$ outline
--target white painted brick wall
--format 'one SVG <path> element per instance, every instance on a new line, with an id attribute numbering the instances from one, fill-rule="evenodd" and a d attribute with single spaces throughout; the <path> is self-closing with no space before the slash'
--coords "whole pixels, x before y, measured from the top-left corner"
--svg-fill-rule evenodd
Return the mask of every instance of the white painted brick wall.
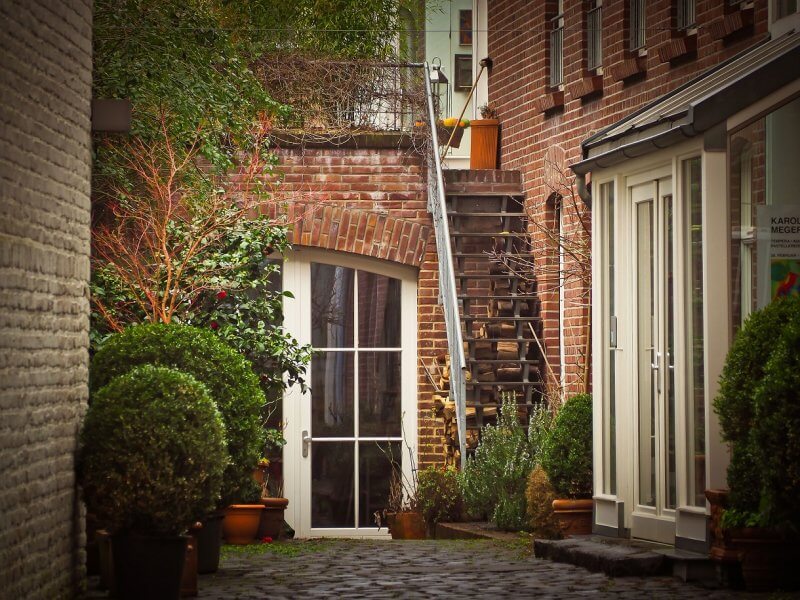
<path id="1" fill-rule="evenodd" d="M 87 402 L 89 241 L 91 152 L 90 128 L 92 0 L 1 0 L 0 5 L 0 598 L 71 598 L 83 579 L 84 533 L 75 490 L 74 455 L 80 423 Z"/>

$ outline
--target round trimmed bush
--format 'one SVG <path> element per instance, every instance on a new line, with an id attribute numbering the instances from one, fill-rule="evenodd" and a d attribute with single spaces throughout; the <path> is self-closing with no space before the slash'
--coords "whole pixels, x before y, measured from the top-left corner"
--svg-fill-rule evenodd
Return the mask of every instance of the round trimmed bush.
<path id="1" fill-rule="evenodd" d="M 258 381 L 248 360 L 224 343 L 211 332 L 184 325 L 155 323 L 132 326 L 108 339 L 94 356 L 91 366 L 91 389 L 94 393 L 115 377 L 138 365 L 149 364 L 171 367 L 189 374 L 206 385 L 221 414 L 225 427 L 230 463 L 224 474 L 221 505 L 243 500 L 251 488 L 252 471 L 264 449 L 265 435 L 260 414 L 266 402 Z"/>
<path id="2" fill-rule="evenodd" d="M 758 469 L 762 478 L 762 496 L 759 503 L 764 525 L 800 532 L 800 516 L 797 510 L 797 500 L 800 496 L 800 402 L 797 397 L 800 392 L 800 314 L 796 316 L 781 333 L 764 368 L 764 374 L 755 391 L 755 416 L 753 430 L 753 439 Z"/>
<path id="3" fill-rule="evenodd" d="M 80 467 L 81 479 L 87 504 L 103 523 L 113 531 L 133 531 L 149 534 L 179 534 L 214 507 L 219 496 L 223 473 L 228 460 L 221 416 L 206 387 L 190 375 L 168 368 L 144 365 L 114 379 L 95 394 L 87 413 L 81 435 Z"/>
<path id="4" fill-rule="evenodd" d="M 765 423 L 760 423 L 762 418 L 771 424 L 770 411 L 776 410 L 769 397 L 769 386 L 777 382 L 765 383 L 767 379 L 774 380 L 780 370 L 779 365 L 773 365 L 771 374 L 767 376 L 767 367 L 775 350 L 781 346 L 779 340 L 800 322 L 800 297 L 777 298 L 765 308 L 754 312 L 747 319 L 731 345 L 719 382 L 719 391 L 714 401 L 714 409 L 719 416 L 723 439 L 731 443 L 732 451 L 727 477 L 730 494 L 729 505 L 733 516 L 727 519 L 728 526 L 742 526 L 756 522 L 766 523 L 762 498 L 767 470 L 761 462 L 763 440 L 756 439 L 756 429 L 770 435 Z M 767 446 L 789 443 L 789 438 L 776 436 Z M 757 400 L 757 393 L 763 385 L 768 385 L 760 394 L 762 401 Z M 787 431 L 776 425 L 776 431 Z M 758 411 L 762 417 L 755 418 Z M 784 351 L 782 360 L 787 360 Z M 763 400 L 764 406 L 758 407 Z"/>
<path id="5" fill-rule="evenodd" d="M 589 498 L 592 494 L 592 397 L 588 394 L 579 394 L 566 401 L 557 414 L 553 427 L 544 441 L 540 456 L 541 465 L 548 476 L 558 497 L 563 498 Z"/>

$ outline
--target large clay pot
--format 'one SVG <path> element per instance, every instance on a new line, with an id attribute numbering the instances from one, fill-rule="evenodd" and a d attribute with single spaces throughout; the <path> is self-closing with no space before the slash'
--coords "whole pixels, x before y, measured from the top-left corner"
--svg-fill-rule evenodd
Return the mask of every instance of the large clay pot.
<path id="1" fill-rule="evenodd" d="M 577 535 L 590 535 L 592 532 L 592 515 L 593 503 L 592 499 L 557 499 L 553 501 L 553 508 L 555 515 L 559 522 L 562 533 L 565 537 Z"/>
<path id="2" fill-rule="evenodd" d="M 190 541 L 187 546 L 186 556 L 181 587 L 181 597 L 196 597 L 198 594 L 198 538 L 199 534 L 202 529 L 202 523 L 197 522 L 189 530 Z"/>
<path id="3" fill-rule="evenodd" d="M 284 498 L 262 498 L 261 501 L 265 507 L 261 514 L 260 522 L 256 538 L 261 539 L 268 536 L 274 540 L 282 539 L 284 530 L 284 512 L 288 505 L 288 499 Z"/>
<path id="4" fill-rule="evenodd" d="M 470 169 L 497 169 L 497 161 L 499 130 L 499 120 L 495 119 L 481 119 L 479 120 L 472 120 L 470 124 L 471 132 L 470 161 Z"/>
<path id="5" fill-rule="evenodd" d="M 393 539 L 400 539 L 413 540 L 426 539 L 426 525 L 421 513 L 417 512 L 399 512 L 394 515 L 393 523 L 390 520 L 390 532 Z"/>
<path id="6" fill-rule="evenodd" d="M 124 600 L 137 600 L 145 598 L 155 600 L 176 600 L 180 597 L 182 577 L 185 563 L 185 557 L 189 536 L 147 536 L 129 533 L 112 535 L 112 547 L 115 578 L 118 596 Z"/>
<path id="7" fill-rule="evenodd" d="M 264 504 L 234 504 L 225 509 L 225 516 L 223 522 L 223 537 L 228 544 L 241 545 L 251 544 L 255 541 L 260 522 L 261 514 L 264 509 Z"/>
<path id="8" fill-rule="evenodd" d="M 203 528 L 197 533 L 198 555 L 198 563 L 197 568 L 199 574 L 205 574 L 217 572 L 219 566 L 221 543 L 222 545 L 222 526 L 224 515 L 222 512 L 216 512 L 204 518 L 202 522 Z"/>
<path id="9" fill-rule="evenodd" d="M 796 590 L 800 581 L 796 566 L 798 555 L 796 543 L 786 538 L 775 530 L 756 527 L 747 527 L 731 530 L 732 541 L 739 553 L 742 576 L 746 590 L 756 592 L 782 590 Z"/>

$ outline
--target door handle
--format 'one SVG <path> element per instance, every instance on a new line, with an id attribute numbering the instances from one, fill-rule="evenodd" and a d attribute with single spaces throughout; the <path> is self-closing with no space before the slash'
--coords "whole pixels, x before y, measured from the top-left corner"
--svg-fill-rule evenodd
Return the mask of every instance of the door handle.
<path id="1" fill-rule="evenodd" d="M 302 430 L 302 457 L 307 459 L 308 455 L 309 447 L 312 441 L 312 437 L 309 435 L 308 430 Z"/>
<path id="2" fill-rule="evenodd" d="M 656 387 L 657 393 L 661 392 L 660 362 L 661 353 L 659 352 L 654 352 L 654 357 L 655 361 L 650 365 L 652 370 L 655 372 L 656 383 Z"/>

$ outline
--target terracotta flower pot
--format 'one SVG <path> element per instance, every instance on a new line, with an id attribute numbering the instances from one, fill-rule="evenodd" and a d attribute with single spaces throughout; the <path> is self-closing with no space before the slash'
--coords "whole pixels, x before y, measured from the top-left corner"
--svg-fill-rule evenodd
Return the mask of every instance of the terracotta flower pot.
<path id="1" fill-rule="evenodd" d="M 565 537 L 577 535 L 590 535 L 592 532 L 592 515 L 593 503 L 592 499 L 557 499 L 553 501 L 553 508 L 555 515 L 559 522 L 562 533 Z"/>
<path id="2" fill-rule="evenodd" d="M 393 523 L 390 526 L 390 532 L 393 539 L 408 539 L 413 540 L 426 539 L 426 525 L 421 513 L 417 512 L 399 512 L 394 515 Z"/>
<path id="3" fill-rule="evenodd" d="M 798 585 L 798 576 L 796 572 L 797 555 L 796 544 L 785 537 L 775 530 L 758 527 L 746 527 L 731 531 L 732 541 L 739 553 L 742 576 L 746 590 L 753 591 L 795 590 Z"/>
<path id="4" fill-rule="evenodd" d="M 228 544 L 241 545 L 251 544 L 255 541 L 259 526 L 262 513 L 264 509 L 264 504 L 234 504 L 225 509 L 225 516 L 223 522 L 223 536 Z"/>
<path id="5" fill-rule="evenodd" d="M 482 119 L 471 121 L 470 169 L 497 169 L 497 164 L 498 141 L 499 135 L 499 120 L 495 119 Z"/>
<path id="6" fill-rule="evenodd" d="M 190 538 L 187 546 L 185 562 L 181 587 L 181 597 L 196 597 L 198 594 L 198 537 L 203 528 L 202 523 L 198 522 L 189 529 L 189 534 Z"/>
<path id="7" fill-rule="evenodd" d="M 269 537 L 275 540 L 283 538 L 284 512 L 288 505 L 288 499 L 284 498 L 262 498 L 261 501 L 264 505 L 264 509 L 261 514 L 259 527 L 256 538 L 261 540 L 265 537 Z"/>

